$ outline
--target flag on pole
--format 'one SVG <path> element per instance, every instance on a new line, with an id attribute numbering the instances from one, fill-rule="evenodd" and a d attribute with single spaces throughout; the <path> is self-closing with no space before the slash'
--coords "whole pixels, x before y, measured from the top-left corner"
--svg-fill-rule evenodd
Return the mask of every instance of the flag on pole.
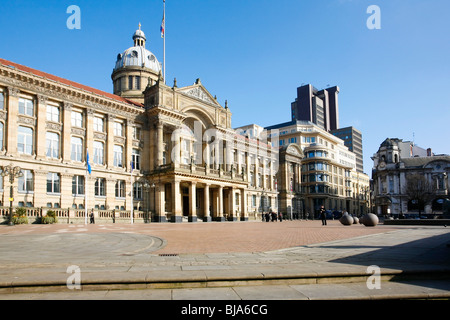
<path id="1" fill-rule="evenodd" d="M 165 36 L 165 8 L 164 10 L 163 17 L 160 29 L 161 34 L 161 38 L 164 38 Z M 164 2 L 165 4 L 165 0 L 164 0 Z"/>
<path id="2" fill-rule="evenodd" d="M 134 162 L 132 161 L 130 161 L 131 173 L 133 172 L 134 168 Z"/>
<path id="3" fill-rule="evenodd" d="M 89 153 L 87 149 L 86 163 L 87 161 L 87 170 L 89 173 L 90 175 L 92 171 L 91 169 L 91 166 L 89 160 Z"/>

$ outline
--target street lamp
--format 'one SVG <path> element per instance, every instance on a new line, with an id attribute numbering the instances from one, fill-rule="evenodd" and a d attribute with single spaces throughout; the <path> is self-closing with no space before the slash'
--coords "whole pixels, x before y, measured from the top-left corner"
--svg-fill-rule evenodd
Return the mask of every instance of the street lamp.
<path id="1" fill-rule="evenodd" d="M 150 186 L 150 182 L 149 184 L 148 180 L 145 180 L 143 184 L 144 190 L 147 196 L 146 195 L 147 201 L 146 207 L 147 215 L 147 220 L 149 217 L 150 206 L 150 202 L 149 193 L 150 189 L 154 189 L 155 188 L 155 184 L 153 182 Z"/>
<path id="2" fill-rule="evenodd" d="M 7 223 L 11 226 L 15 225 L 14 224 L 12 220 L 13 214 L 13 194 L 14 192 L 13 187 L 14 181 L 16 177 L 21 177 L 23 176 L 23 172 L 22 172 L 20 167 L 18 166 L 13 167 L 12 165 L 7 165 L 9 166 L 4 166 L 1 175 L 3 177 L 9 176 L 10 186 L 10 199 L 9 197 L 10 202 L 9 223 Z"/>

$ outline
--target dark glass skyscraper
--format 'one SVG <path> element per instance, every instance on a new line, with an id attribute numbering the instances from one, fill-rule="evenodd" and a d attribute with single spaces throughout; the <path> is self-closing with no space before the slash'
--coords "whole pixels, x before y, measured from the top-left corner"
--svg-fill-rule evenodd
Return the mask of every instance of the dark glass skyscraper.
<path id="1" fill-rule="evenodd" d="M 336 86 L 325 89 L 319 90 L 315 88 L 312 85 L 308 84 L 297 88 L 297 98 L 291 105 L 292 120 L 299 120 L 310 121 L 327 131 L 335 130 L 339 128 L 338 99 L 339 87 Z"/>

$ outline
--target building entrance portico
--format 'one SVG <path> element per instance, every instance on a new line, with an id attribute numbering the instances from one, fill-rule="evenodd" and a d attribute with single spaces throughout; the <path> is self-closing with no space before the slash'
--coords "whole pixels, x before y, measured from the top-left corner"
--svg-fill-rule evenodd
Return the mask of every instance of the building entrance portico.
<path id="1" fill-rule="evenodd" d="M 155 84 L 147 86 L 144 92 L 148 131 L 147 136 L 150 143 L 145 163 L 145 179 L 156 186 L 154 205 L 149 202 L 148 207 L 153 208 L 154 221 L 179 223 L 185 221 L 193 222 L 200 221 L 248 221 L 248 198 L 264 192 L 272 198 L 276 198 L 278 194 L 274 183 L 278 158 L 278 149 L 261 141 L 248 139 L 231 128 L 231 114 L 226 103 L 224 108 L 211 96 L 198 79 L 194 85 L 182 88 L 167 86 L 160 78 Z M 255 212 L 254 200 L 251 210 Z"/>
<path id="2" fill-rule="evenodd" d="M 242 186 L 228 186 L 224 187 L 216 182 L 209 183 L 185 180 L 181 181 L 176 180 L 171 183 L 162 183 L 159 187 L 155 188 L 155 198 L 156 204 L 153 220 L 160 222 L 170 222 L 179 223 L 184 221 L 193 222 L 201 221 L 205 222 L 216 221 L 246 221 L 248 218 L 247 211 L 245 207 L 246 200 L 245 191 Z"/>

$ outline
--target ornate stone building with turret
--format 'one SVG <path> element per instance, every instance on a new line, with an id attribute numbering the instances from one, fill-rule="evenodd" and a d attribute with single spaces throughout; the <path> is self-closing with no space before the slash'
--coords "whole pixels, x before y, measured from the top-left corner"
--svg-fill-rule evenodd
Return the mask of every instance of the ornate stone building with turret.
<path id="1" fill-rule="evenodd" d="M 417 146 L 412 142 L 394 138 L 388 138 L 381 144 L 377 153 L 372 157 L 374 164 L 372 173 L 373 185 L 373 200 L 376 214 L 391 216 L 432 217 L 441 217 L 449 212 L 449 191 L 450 155 L 434 155 L 430 149 L 425 150 Z"/>
<path id="2" fill-rule="evenodd" d="M 243 136 L 231 127 L 231 113 L 226 101 L 223 107 L 208 91 L 198 78 L 191 86 L 178 87 L 175 80 L 172 86 L 166 85 L 157 58 L 146 47 L 146 36 L 140 28 L 133 35 L 133 46 L 118 55 L 111 77 L 114 95 L 0 58 L 0 166 L 5 176 L 0 182 L 0 203 L 3 207 L 1 215 L 7 217 L 9 205 L 26 207 L 29 215 L 39 217 L 51 209 L 57 212 L 60 222 L 78 221 L 84 218 L 87 211 L 93 211 L 97 219 L 108 221 L 199 221 L 248 220 L 261 210 L 261 197 L 268 208 L 277 209 L 277 194 L 278 148 L 271 146 L 270 142 Z M 12 181 L 8 180 L 9 168 L 19 167 L 21 174 Z"/>

